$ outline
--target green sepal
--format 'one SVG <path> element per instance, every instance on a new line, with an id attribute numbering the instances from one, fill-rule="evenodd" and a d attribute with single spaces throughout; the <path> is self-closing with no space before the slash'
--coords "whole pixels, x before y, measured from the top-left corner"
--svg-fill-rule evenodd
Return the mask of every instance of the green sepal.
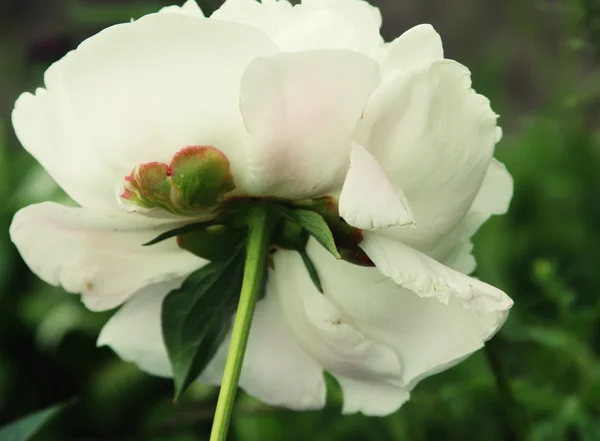
<path id="1" fill-rule="evenodd" d="M 223 262 L 217 261 L 208 264 L 190 275 L 179 289 L 171 291 L 163 301 L 161 318 L 162 332 L 169 359 L 172 367 L 175 389 L 175 400 L 177 400 L 186 389 L 201 373 L 213 357 L 229 332 L 232 317 L 235 312 L 241 290 L 244 268 L 245 248 L 239 247 L 228 260 Z"/>
<path id="2" fill-rule="evenodd" d="M 317 269 L 305 250 L 299 251 L 299 253 L 307 270 L 312 281 L 320 293 L 324 293 L 319 275 Z"/>
<path id="3" fill-rule="evenodd" d="M 342 259 L 349 262 L 357 265 L 370 267 L 374 266 L 373 262 L 359 246 L 363 239 L 362 231 L 360 229 L 353 227 L 343 220 L 339 215 L 338 205 L 334 198 L 327 196 L 315 199 L 298 201 L 294 201 L 291 205 L 293 207 L 313 211 L 321 215 L 329 227 L 335 240 L 335 243 Z"/>
<path id="4" fill-rule="evenodd" d="M 302 209 L 294 209 L 292 210 L 286 210 L 286 214 L 294 220 L 311 235 L 326 249 L 337 259 L 341 259 L 342 257 L 338 250 L 332 233 L 325 219 L 318 213 L 313 211 Z"/>

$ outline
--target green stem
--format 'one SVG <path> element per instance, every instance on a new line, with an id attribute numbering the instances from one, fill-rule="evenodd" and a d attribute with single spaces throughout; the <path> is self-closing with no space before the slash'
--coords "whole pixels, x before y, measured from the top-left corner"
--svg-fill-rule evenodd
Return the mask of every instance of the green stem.
<path id="1" fill-rule="evenodd" d="M 248 214 L 248 222 L 249 230 L 246 248 L 246 256 L 242 288 L 233 327 L 231 340 L 211 433 L 210 441 L 225 441 L 229 426 L 236 393 L 249 334 L 255 306 L 264 283 L 266 264 L 271 230 L 269 215 L 269 208 L 266 204 L 257 206 Z"/>
<path id="2" fill-rule="evenodd" d="M 530 422 L 527 415 L 517 401 L 514 395 L 508 378 L 503 368 L 499 354 L 499 342 L 498 337 L 486 342 L 485 351 L 488 362 L 495 379 L 496 387 L 505 415 L 512 430 L 515 441 L 526 441 L 530 439 Z"/>

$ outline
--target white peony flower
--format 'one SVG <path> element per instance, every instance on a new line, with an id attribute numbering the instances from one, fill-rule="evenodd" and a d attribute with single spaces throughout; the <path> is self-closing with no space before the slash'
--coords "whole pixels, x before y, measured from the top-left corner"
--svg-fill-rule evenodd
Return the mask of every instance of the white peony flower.
<path id="1" fill-rule="evenodd" d="M 133 22 L 113 26 L 90 38 L 47 70 L 44 87 L 19 97 L 12 119 L 19 140 L 81 208 L 73 208 L 47 202 L 27 207 L 17 213 L 11 227 L 12 238 L 30 268 L 45 281 L 81 295 L 86 307 L 98 311 L 122 306 L 103 329 L 97 344 L 111 346 L 120 356 L 152 374 L 167 377 L 172 375 L 159 325 L 162 298 L 208 261 L 178 247 L 175 237 L 148 248 L 141 245 L 167 231 L 199 219 L 186 201 L 143 201 L 146 167 L 166 167 L 185 146 L 212 146 L 226 156 L 236 188 L 230 195 L 306 200 L 329 196 L 339 203 L 339 214 L 349 225 L 362 230 L 361 248 L 375 266 L 361 266 L 335 258 L 313 238 L 305 248 L 318 272 L 324 293 L 320 293 L 311 279 L 298 252 L 281 248 L 273 254 L 265 296 L 257 305 L 241 377 L 241 388 L 266 403 L 297 409 L 323 408 L 327 391 L 322 372 L 329 371 L 342 386 L 345 413 L 384 415 L 399 409 L 419 380 L 453 366 L 483 346 L 504 322 L 512 302 L 502 291 L 466 275 L 475 269 L 470 237 L 491 215 L 505 213 L 512 194 L 512 177 L 492 156 L 501 133 L 487 99 L 471 90 L 469 69 L 444 57 L 440 37 L 429 24 L 414 27 L 389 44 L 380 37 L 380 11 L 361 0 L 306 0 L 294 8 L 286 0 L 229 0 L 208 19 L 192 0 L 181 7 L 169 7 Z M 227 338 L 199 379 L 215 385 L 220 383 L 228 345 Z"/>

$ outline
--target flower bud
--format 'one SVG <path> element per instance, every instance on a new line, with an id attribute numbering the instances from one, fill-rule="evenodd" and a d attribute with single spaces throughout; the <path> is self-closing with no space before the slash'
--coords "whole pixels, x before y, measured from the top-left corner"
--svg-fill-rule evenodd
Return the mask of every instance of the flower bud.
<path id="1" fill-rule="evenodd" d="M 159 207 L 167 209 L 170 205 L 171 182 L 167 172 L 169 167 L 166 164 L 158 162 L 152 162 L 136 166 L 132 173 L 125 178 L 124 190 L 120 197 L 142 207 L 147 208 Z"/>
<path id="2" fill-rule="evenodd" d="M 212 146 L 190 146 L 184 148 L 175 154 L 170 165 L 158 162 L 152 162 L 138 165 L 129 176 L 125 178 L 123 191 L 120 197 L 131 204 L 147 209 L 158 208 L 177 214 L 197 214 L 211 210 L 218 206 L 224 199 L 226 193 L 232 191 L 235 187 L 228 159 L 222 152 Z"/>
<path id="3" fill-rule="evenodd" d="M 172 200 L 175 206 L 184 212 L 191 211 L 198 208 L 202 209 L 212 207 L 223 201 L 225 193 L 232 191 L 235 187 L 228 159 L 223 153 L 214 147 L 206 146 L 189 146 L 179 151 L 173 158 L 170 166 L 173 188 Z"/>

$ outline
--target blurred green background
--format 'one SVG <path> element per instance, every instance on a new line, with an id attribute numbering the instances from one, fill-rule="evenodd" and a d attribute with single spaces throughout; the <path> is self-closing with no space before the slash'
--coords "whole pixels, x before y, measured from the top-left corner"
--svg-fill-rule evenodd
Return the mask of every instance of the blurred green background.
<path id="1" fill-rule="evenodd" d="M 596 0 L 377 0 L 384 17 L 383 33 L 388 41 L 418 23 L 431 22 L 443 36 L 447 55 L 471 67 L 475 88 L 490 98 L 506 134 L 496 153 L 515 177 L 515 195 L 509 215 L 490 220 L 476 236 L 477 277 L 504 289 L 516 302 L 509 321 L 489 347 L 455 368 L 422 382 L 404 408 L 387 418 L 341 417 L 335 400 L 322 412 L 298 413 L 268 408 L 242 394 L 235 413 L 230 439 L 239 441 L 308 440 L 506 441 L 516 439 L 510 421 L 519 423 L 522 441 L 600 441 L 600 51 L 600 2 Z M 171 403 L 172 383 L 153 378 L 118 360 L 108 348 L 96 349 L 95 338 L 109 315 L 89 313 L 76 297 L 44 284 L 31 274 L 8 239 L 7 230 L 14 212 L 24 205 L 50 199 L 61 201 L 65 198 L 35 161 L 21 149 L 10 126 L 10 111 L 18 94 L 42 84 L 44 69 L 85 38 L 112 24 L 153 11 L 169 2 L 160 0 L 4 0 L 0 1 L 0 273 L 0 425 L 45 406 L 75 397 L 79 400 L 36 436 L 37 440 L 165 440 L 182 441 L 207 439 L 216 398 L 214 389 L 197 386 L 176 407 Z M 213 11 L 220 2 L 207 0 L 199 2 L 206 13 Z M 506 378 L 498 383 L 489 363 Z M 509 389 L 517 403 L 510 404 Z"/>

